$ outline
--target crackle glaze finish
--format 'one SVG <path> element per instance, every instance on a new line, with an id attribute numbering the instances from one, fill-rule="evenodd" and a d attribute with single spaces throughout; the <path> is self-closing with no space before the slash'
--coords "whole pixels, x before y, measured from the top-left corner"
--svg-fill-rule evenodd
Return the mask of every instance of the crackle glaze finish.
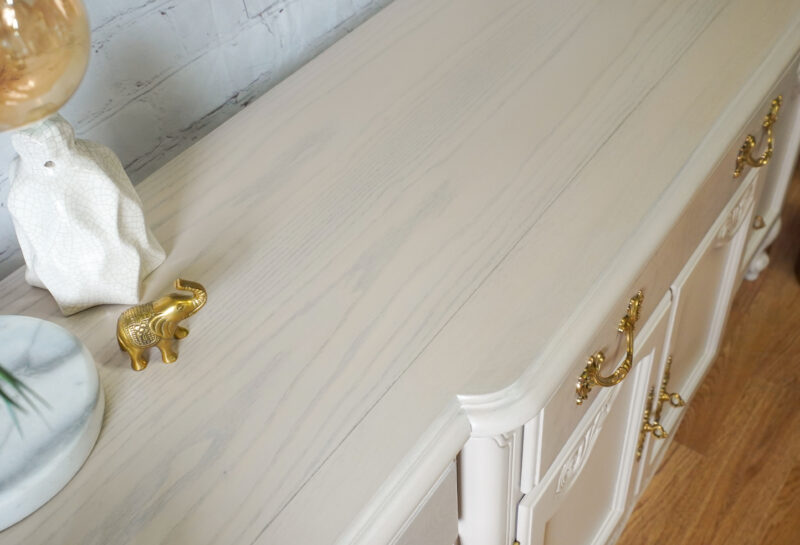
<path id="1" fill-rule="evenodd" d="M 73 129 L 63 117 L 56 115 L 14 133 L 12 140 L 19 155 L 12 164 L 10 174 L 12 183 L 7 205 L 26 263 L 26 281 L 33 286 L 48 289 L 66 316 L 99 304 L 131 304 L 139 302 L 141 280 L 165 260 L 164 251 L 147 226 L 140 199 L 118 159 L 110 149 L 99 144 L 75 138 Z"/>

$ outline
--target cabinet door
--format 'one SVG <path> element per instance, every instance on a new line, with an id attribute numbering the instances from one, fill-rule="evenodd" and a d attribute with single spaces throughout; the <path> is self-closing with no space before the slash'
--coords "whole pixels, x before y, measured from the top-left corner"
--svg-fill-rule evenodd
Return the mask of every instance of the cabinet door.
<path id="1" fill-rule="evenodd" d="M 521 545 L 599 545 L 606 541 L 625 510 L 627 493 L 634 461 L 642 409 L 652 365 L 662 354 L 666 330 L 670 297 L 667 293 L 639 336 L 641 340 L 635 347 L 635 363 L 632 371 L 622 384 L 602 390 L 553 464 L 536 487 L 520 501 L 518 512 L 517 538 Z"/>
<path id="2" fill-rule="evenodd" d="M 757 194 L 759 172 L 754 170 L 749 173 L 742 186 L 709 231 L 671 288 L 673 294 L 672 325 L 669 343 L 671 362 L 668 390 L 680 394 L 687 403 L 716 354 L 729 309 Z M 651 466 L 642 479 L 646 483 L 661 457 L 668 441 L 649 438 L 648 442 L 653 444 L 645 455 L 646 465 Z M 669 433 L 674 432 L 679 420 L 685 411 L 665 403 L 660 423 Z M 654 377 L 652 386 L 658 391 L 664 371 L 664 361 L 661 368 Z"/>
<path id="3" fill-rule="evenodd" d="M 730 304 L 745 240 L 753 211 L 759 172 L 754 170 L 749 173 L 742 186 L 714 224 L 672 286 L 674 303 L 673 333 L 671 337 L 671 353 L 673 357 L 670 384 L 686 398 L 690 397 L 716 353 Z"/>
<path id="4" fill-rule="evenodd" d="M 637 436 L 636 453 L 627 501 L 627 510 L 631 510 L 638 497 L 645 487 L 655 468 L 648 464 L 648 447 L 651 442 L 651 435 L 642 435 L 642 419 L 647 405 L 652 406 L 651 401 L 647 396 L 643 395 L 639 405 L 634 410 L 639 419 L 637 430 Z M 660 339 L 662 343 L 658 344 L 653 343 L 653 363 L 645 387 L 647 393 L 658 392 L 665 363 L 668 357 L 668 351 L 670 340 L 672 318 L 670 310 L 675 307 L 673 303 L 669 305 L 662 305 L 663 309 L 652 317 L 658 321 L 654 331 L 656 340 Z M 648 420 L 652 420 L 652 416 L 648 416 Z"/>

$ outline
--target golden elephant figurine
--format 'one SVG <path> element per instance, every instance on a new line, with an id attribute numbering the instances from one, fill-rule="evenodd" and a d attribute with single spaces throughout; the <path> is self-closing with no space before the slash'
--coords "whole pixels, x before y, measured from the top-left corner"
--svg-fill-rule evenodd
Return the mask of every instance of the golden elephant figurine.
<path id="1" fill-rule="evenodd" d="M 131 359 L 132 368 L 137 371 L 141 371 L 148 365 L 148 349 L 155 346 L 161 351 L 163 363 L 171 363 L 177 360 L 177 355 L 172 346 L 173 339 L 184 339 L 190 332 L 177 323 L 192 315 L 205 305 L 208 297 L 205 288 L 198 283 L 182 279 L 176 279 L 175 286 L 178 290 L 190 292 L 192 295 L 173 293 L 165 296 L 155 301 L 131 307 L 122 313 L 117 322 L 117 338 L 120 348 L 128 353 Z"/>

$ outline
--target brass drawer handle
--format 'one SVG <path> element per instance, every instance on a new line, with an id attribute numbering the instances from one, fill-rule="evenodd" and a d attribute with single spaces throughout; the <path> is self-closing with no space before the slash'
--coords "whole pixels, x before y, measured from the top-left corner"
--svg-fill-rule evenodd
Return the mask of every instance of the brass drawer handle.
<path id="1" fill-rule="evenodd" d="M 739 177 L 742 173 L 746 164 L 756 168 L 767 165 L 773 154 L 774 146 L 774 142 L 772 129 L 777 120 L 782 101 L 782 96 L 778 95 L 772 102 L 769 113 L 765 116 L 762 126 L 766 132 L 767 138 L 766 149 L 760 157 L 754 158 L 751 153 L 756 147 L 756 141 L 753 135 L 747 136 L 738 153 L 736 160 L 736 166 L 733 175 L 734 178 Z"/>
<path id="2" fill-rule="evenodd" d="M 668 402 L 674 407 L 678 408 L 684 406 L 685 402 L 679 393 L 669 393 L 666 388 L 670 378 L 670 372 L 672 361 L 672 356 L 668 357 L 658 396 L 655 400 L 655 407 L 653 408 L 654 396 L 654 388 L 650 389 L 642 419 L 642 426 L 640 432 L 636 455 L 638 461 L 641 457 L 645 440 L 648 434 L 652 434 L 657 439 L 664 439 L 669 436 L 668 432 L 664 429 L 660 422 L 664 403 Z M 654 420 L 650 422 L 651 409 L 652 409 Z"/>
<path id="3" fill-rule="evenodd" d="M 600 368 L 605 360 L 605 356 L 602 350 L 597 351 L 589 358 L 586 366 L 580 376 L 576 385 L 577 404 L 581 405 L 587 398 L 593 386 L 610 387 L 622 382 L 629 372 L 632 366 L 633 360 L 635 325 L 639 317 L 641 303 L 643 302 L 643 292 L 640 290 L 630 299 L 626 315 L 619 321 L 618 331 L 626 335 L 626 358 L 614 372 L 607 376 L 600 376 Z"/>

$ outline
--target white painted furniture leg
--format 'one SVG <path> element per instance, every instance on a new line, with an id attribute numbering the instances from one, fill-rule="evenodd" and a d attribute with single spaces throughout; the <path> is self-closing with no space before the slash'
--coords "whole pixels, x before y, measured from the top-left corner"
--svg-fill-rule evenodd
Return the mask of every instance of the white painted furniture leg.
<path id="1" fill-rule="evenodd" d="M 96 143 L 75 139 L 73 128 L 64 118 L 56 114 L 36 124 L 13 133 L 12 143 L 19 155 L 11 164 L 8 206 L 27 266 L 26 280 L 29 284 L 49 290 L 66 316 L 89 307 L 105 303 L 133 304 L 138 302 L 141 280 L 164 261 L 165 253 L 146 225 L 140 200 L 116 155 L 108 148 Z"/>
<path id="2" fill-rule="evenodd" d="M 745 273 L 744 278 L 749 281 L 755 281 L 763 270 L 768 266 L 770 260 L 766 251 L 769 246 L 773 243 L 780 231 L 781 225 L 780 216 L 773 224 L 751 260 Z"/>

